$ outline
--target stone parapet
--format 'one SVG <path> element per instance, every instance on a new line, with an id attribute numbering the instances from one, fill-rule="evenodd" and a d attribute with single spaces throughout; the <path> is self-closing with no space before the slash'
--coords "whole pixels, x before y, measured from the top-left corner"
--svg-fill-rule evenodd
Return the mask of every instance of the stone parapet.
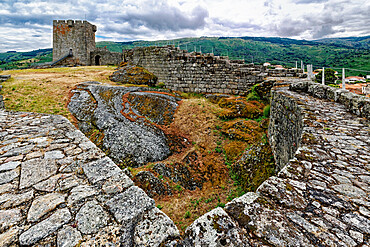
<path id="1" fill-rule="evenodd" d="M 306 92 L 311 95 L 317 98 L 322 99 L 326 99 L 334 101 L 342 104 L 352 113 L 365 118 L 370 119 L 370 98 L 365 97 L 339 88 L 336 88 L 309 81 L 303 81 L 305 82 L 294 83 L 290 85 L 290 90 L 300 92 Z"/>

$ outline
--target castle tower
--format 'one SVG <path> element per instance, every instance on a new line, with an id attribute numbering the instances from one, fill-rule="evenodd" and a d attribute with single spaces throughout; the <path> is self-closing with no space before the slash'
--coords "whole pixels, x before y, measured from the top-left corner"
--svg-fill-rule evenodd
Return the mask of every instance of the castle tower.
<path id="1" fill-rule="evenodd" d="M 91 65 L 90 58 L 90 53 L 95 50 L 95 33 L 97 29 L 96 26 L 86 21 L 75 20 L 53 20 L 53 63 L 65 57 L 67 58 L 71 51 L 74 64 L 87 65 Z"/>

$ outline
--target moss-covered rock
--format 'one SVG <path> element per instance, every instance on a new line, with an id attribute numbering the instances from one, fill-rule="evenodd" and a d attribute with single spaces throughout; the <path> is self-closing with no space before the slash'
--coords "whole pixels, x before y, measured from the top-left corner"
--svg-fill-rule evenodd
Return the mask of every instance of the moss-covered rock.
<path id="1" fill-rule="evenodd" d="M 240 184 L 244 191 L 255 191 L 261 183 L 274 174 L 275 170 L 275 164 L 273 156 L 272 151 L 268 143 L 259 143 L 246 150 L 240 160 L 232 165 L 232 172 L 235 178 Z"/>
<path id="2" fill-rule="evenodd" d="M 160 179 L 154 176 L 152 172 L 146 171 L 141 171 L 134 177 L 134 181 L 136 186 L 138 186 L 144 190 L 149 196 L 153 198 L 153 197 L 161 195 L 170 195 L 172 194 L 171 190 L 168 186 L 168 184 L 163 183 Z"/>
<path id="3" fill-rule="evenodd" d="M 138 66 L 125 62 L 124 62 L 120 64 L 120 65 L 114 73 L 109 77 L 111 81 L 117 82 L 123 84 L 129 84 L 142 85 L 155 86 L 156 83 L 158 78 L 152 73 L 148 71 L 142 67 Z"/>
<path id="4" fill-rule="evenodd" d="M 124 167 L 129 166 L 135 167 L 143 165 L 149 162 L 154 162 L 162 160 L 168 157 L 176 147 L 184 138 L 175 138 L 175 141 L 170 140 L 172 134 L 167 134 L 165 126 L 171 122 L 178 105 L 179 98 L 161 92 L 149 91 L 154 89 L 139 87 L 123 87 L 102 85 L 91 83 L 83 83 L 78 85 L 76 89 L 72 90 L 70 102 L 67 106 L 78 122 L 78 128 L 84 133 L 116 162 Z"/>

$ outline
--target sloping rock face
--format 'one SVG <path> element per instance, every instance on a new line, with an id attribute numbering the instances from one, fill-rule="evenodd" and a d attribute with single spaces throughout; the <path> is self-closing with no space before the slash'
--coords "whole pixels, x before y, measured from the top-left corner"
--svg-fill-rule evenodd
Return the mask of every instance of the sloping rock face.
<path id="1" fill-rule="evenodd" d="M 153 162 L 162 160 L 172 154 L 168 143 L 170 142 L 161 125 L 170 124 L 174 114 L 178 106 L 180 99 L 165 93 L 156 91 L 144 91 L 153 89 L 137 87 L 125 87 L 101 85 L 94 82 L 78 84 L 77 88 L 71 91 L 72 95 L 68 107 L 70 111 L 78 121 L 78 126 L 82 132 L 88 136 L 117 163 L 133 166 L 139 166 L 148 162 Z"/>
<path id="2" fill-rule="evenodd" d="M 157 81 L 157 77 L 153 74 L 142 67 L 134 65 L 129 63 L 124 62 L 120 64 L 120 65 L 114 73 L 110 76 L 110 80 L 124 84 L 146 85 L 153 86 L 155 85 Z"/>

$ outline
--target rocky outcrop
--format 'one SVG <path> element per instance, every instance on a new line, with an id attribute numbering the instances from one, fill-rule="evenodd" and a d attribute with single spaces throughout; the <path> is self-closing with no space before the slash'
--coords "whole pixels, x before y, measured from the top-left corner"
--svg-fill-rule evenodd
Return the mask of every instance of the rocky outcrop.
<path id="1" fill-rule="evenodd" d="M 141 171 L 135 176 L 134 180 L 136 185 L 141 188 L 151 197 L 162 195 L 171 195 L 172 193 L 167 183 L 162 182 L 159 178 L 155 177 L 152 172 L 146 171 Z"/>
<path id="2" fill-rule="evenodd" d="M 133 166 L 139 166 L 149 162 L 153 162 L 163 160 L 171 154 L 169 143 L 171 143 L 164 130 L 161 126 L 168 125 L 172 120 L 180 99 L 166 93 L 147 88 L 139 87 L 125 87 L 102 85 L 90 82 L 78 85 L 77 88 L 71 91 L 70 103 L 68 105 L 69 110 L 77 120 L 79 129 L 88 136 L 117 163 Z"/>
<path id="3" fill-rule="evenodd" d="M 263 143 L 259 143 L 257 142 L 251 147 L 245 151 L 239 161 L 234 163 L 231 167 L 232 171 L 236 175 L 236 179 L 244 191 L 254 191 L 267 179 L 275 173 L 275 163 L 273 155 L 270 146 L 267 142 Z"/>
<path id="4" fill-rule="evenodd" d="M 109 77 L 110 80 L 116 82 L 123 84 L 128 84 L 143 85 L 154 86 L 156 83 L 158 78 L 153 74 L 145 69 L 139 66 L 134 65 L 126 62 L 122 62 L 115 72 Z"/>

